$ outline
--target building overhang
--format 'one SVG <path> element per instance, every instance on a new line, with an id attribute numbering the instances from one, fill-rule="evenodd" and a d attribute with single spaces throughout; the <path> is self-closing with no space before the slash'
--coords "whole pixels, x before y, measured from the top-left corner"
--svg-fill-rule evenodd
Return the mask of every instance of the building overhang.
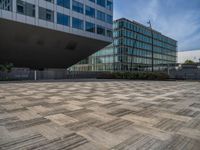
<path id="1" fill-rule="evenodd" d="M 26 67 L 35 69 L 52 68 L 67 68 L 92 54 L 97 51 L 111 43 L 107 41 L 103 41 L 85 37 L 67 33 L 45 28 L 40 27 L 26 24 L 0 18 L 0 64 L 7 63 L 13 63 L 15 67 Z"/>

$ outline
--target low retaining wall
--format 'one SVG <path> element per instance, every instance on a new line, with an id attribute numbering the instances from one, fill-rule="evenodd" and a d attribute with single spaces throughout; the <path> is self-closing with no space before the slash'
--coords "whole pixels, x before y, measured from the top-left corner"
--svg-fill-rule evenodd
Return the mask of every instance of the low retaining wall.
<path id="1" fill-rule="evenodd" d="M 65 69 L 48 69 L 41 71 L 36 70 L 38 71 L 28 69 L 14 68 L 11 72 L 7 73 L 8 72 L 1 72 L 0 70 L 0 80 L 35 80 L 40 80 L 57 79 L 73 79 L 96 78 L 100 72 L 72 72 Z"/>
<path id="2" fill-rule="evenodd" d="M 192 80 L 200 80 L 200 69 L 182 69 L 180 70 L 170 70 L 170 77 L 176 79 Z"/>

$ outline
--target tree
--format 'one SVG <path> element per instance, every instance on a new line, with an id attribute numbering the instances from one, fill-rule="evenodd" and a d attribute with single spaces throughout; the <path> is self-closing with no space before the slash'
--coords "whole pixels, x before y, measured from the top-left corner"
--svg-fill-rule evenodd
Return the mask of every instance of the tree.
<path id="1" fill-rule="evenodd" d="M 190 65 L 195 64 L 195 62 L 191 60 L 187 60 L 183 63 L 185 64 L 189 64 Z"/>
<path id="2" fill-rule="evenodd" d="M 12 63 L 7 63 L 5 64 L 0 64 L 0 71 L 7 72 L 7 73 L 11 72 L 11 71 L 14 66 Z"/>

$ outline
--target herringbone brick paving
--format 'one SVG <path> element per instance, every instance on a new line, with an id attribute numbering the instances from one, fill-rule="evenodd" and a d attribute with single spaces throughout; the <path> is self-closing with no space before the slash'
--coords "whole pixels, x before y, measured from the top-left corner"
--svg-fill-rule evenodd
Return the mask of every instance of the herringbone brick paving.
<path id="1" fill-rule="evenodd" d="M 104 81 L 98 80 L 94 82 L 52 82 L 30 83 L 4 83 L 0 84 L 0 149 L 5 150 L 33 149 L 56 150 L 62 149 L 87 150 L 133 150 L 138 149 L 147 150 L 152 149 L 161 150 L 165 149 L 174 150 L 200 150 L 200 82 L 169 82 L 147 81 Z"/>

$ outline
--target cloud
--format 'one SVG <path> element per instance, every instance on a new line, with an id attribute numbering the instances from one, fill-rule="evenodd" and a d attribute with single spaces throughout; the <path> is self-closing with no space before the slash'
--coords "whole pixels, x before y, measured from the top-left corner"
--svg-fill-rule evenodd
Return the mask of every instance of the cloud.
<path id="1" fill-rule="evenodd" d="M 163 1 L 159 0 L 147 0 L 149 1 L 143 0 L 116 0 L 114 17 L 115 19 L 123 17 L 133 20 L 137 21 L 145 25 L 149 18 L 152 22 L 153 28 L 166 35 L 178 41 L 178 49 L 180 50 L 195 49 L 199 49 L 200 47 L 200 0 L 189 0 L 191 1 L 183 0 L 167 0 Z"/>

